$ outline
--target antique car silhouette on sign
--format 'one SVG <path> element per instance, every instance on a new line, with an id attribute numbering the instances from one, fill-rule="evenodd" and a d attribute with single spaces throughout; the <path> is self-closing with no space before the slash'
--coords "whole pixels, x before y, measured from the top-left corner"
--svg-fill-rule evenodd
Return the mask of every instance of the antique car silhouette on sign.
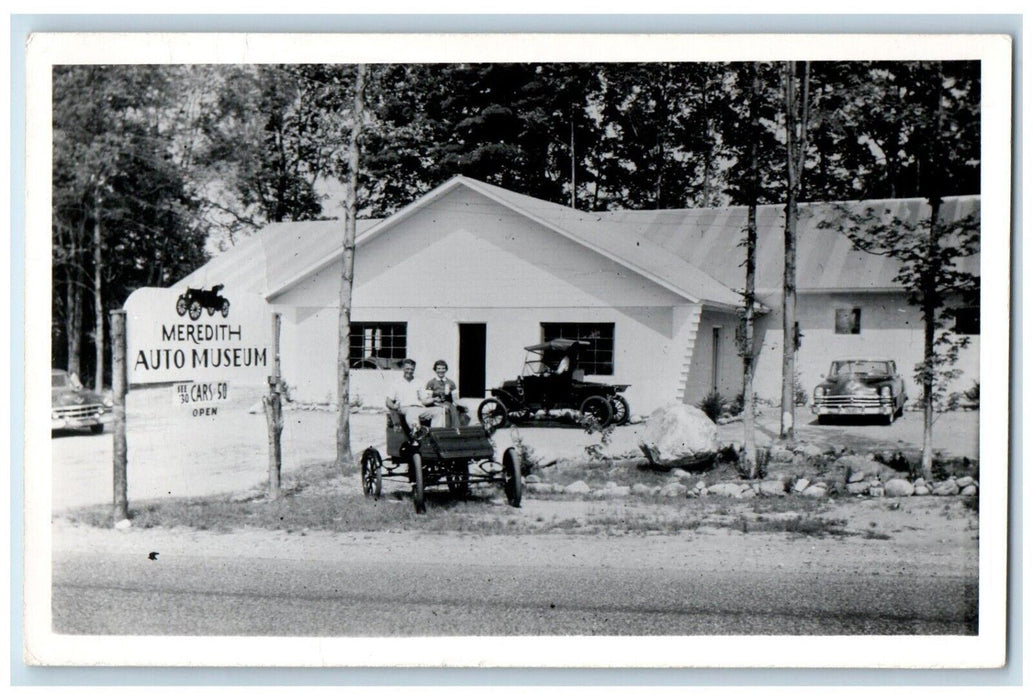
<path id="1" fill-rule="evenodd" d="M 579 358 L 582 350 L 590 346 L 589 342 L 564 339 L 556 339 L 539 344 L 525 347 L 527 354 L 522 374 L 516 380 L 507 380 L 499 387 L 491 389 L 491 398 L 486 399 L 479 405 L 477 413 L 481 422 L 489 431 L 502 427 L 509 421 L 517 422 L 531 419 L 539 411 L 549 412 L 555 410 L 572 409 L 593 417 L 602 428 L 612 423 L 619 425 L 626 423 L 630 416 L 629 404 L 621 394 L 629 385 L 606 384 L 584 381 L 584 372 L 579 367 Z"/>
<path id="2" fill-rule="evenodd" d="M 886 360 L 846 359 L 832 362 L 829 373 L 814 390 L 812 409 L 819 423 L 824 423 L 832 416 L 851 416 L 870 415 L 881 416 L 887 424 L 892 424 L 895 418 L 902 415 L 907 396 L 903 380 L 897 372 L 895 361 Z"/>
<path id="3" fill-rule="evenodd" d="M 213 316 L 216 312 L 220 312 L 224 318 L 229 316 L 230 301 L 219 294 L 225 285 L 216 284 L 209 291 L 202 288 L 187 288 L 186 292 L 177 298 L 176 310 L 179 316 L 189 315 L 190 319 L 196 321 L 201 315 L 203 310 L 207 310 L 209 316 Z"/>

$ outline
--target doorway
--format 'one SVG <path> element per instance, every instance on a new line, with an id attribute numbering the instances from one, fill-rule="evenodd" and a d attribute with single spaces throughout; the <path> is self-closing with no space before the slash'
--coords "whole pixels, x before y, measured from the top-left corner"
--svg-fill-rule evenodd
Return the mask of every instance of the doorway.
<path id="1" fill-rule="evenodd" d="M 486 324 L 480 323 L 459 323 L 459 352 L 458 385 L 460 398 L 483 398 L 486 390 L 485 384 L 486 374 L 485 368 L 486 358 Z"/>
<path id="2" fill-rule="evenodd" d="M 719 368 L 721 353 L 721 338 L 720 327 L 714 327 L 712 331 L 712 367 L 711 388 L 713 392 L 717 392 L 720 380 Z"/>

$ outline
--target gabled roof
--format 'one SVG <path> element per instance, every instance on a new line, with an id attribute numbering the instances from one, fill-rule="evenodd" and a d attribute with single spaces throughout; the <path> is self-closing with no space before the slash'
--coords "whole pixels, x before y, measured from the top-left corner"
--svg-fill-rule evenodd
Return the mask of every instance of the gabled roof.
<path id="1" fill-rule="evenodd" d="M 640 274 L 690 301 L 725 308 L 737 308 L 742 301 L 739 295 L 688 261 L 671 255 L 653 242 L 641 237 L 627 237 L 622 226 L 609 224 L 593 213 L 587 213 L 520 194 L 463 176 L 456 176 L 393 215 L 379 222 L 357 237 L 357 248 L 387 231 L 438 199 L 460 187 L 466 187 Z M 267 289 L 267 297 L 275 297 L 340 259 L 340 247 L 278 286 Z"/>
<path id="2" fill-rule="evenodd" d="M 272 223 L 230 249 L 218 255 L 176 284 L 198 287 L 221 283 L 235 293 L 258 293 L 264 295 L 307 270 L 315 263 L 329 256 L 339 257 L 342 251 L 344 222 L 340 220 L 311 221 Z M 374 219 L 356 221 L 357 237 L 380 221 Z"/>
<path id="3" fill-rule="evenodd" d="M 747 207 L 605 212 L 598 214 L 602 220 L 621 228 L 626 236 L 645 238 L 681 258 L 689 259 L 729 287 L 740 288 L 745 286 L 744 251 L 736 244 L 745 238 Z M 892 258 L 857 251 L 847 236 L 833 229 L 822 229 L 817 225 L 832 213 L 833 203 L 800 203 L 797 236 L 797 284 L 799 292 L 868 291 L 901 290 L 901 285 L 893 280 L 900 267 Z M 758 206 L 757 290 L 762 292 L 780 289 L 782 284 L 784 233 L 784 204 Z M 848 209 L 860 213 L 867 209 L 913 223 L 929 216 L 930 210 L 925 199 L 893 199 L 841 203 Z M 980 196 L 945 197 L 941 210 L 941 221 L 954 221 L 980 210 Z M 961 270 L 979 274 L 979 254 L 959 261 Z"/>

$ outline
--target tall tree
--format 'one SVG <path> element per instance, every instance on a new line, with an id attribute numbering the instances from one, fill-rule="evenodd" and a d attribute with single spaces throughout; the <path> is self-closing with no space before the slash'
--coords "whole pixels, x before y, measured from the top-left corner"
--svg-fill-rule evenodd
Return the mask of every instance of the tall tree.
<path id="1" fill-rule="evenodd" d="M 941 220 L 941 208 L 953 174 L 972 169 L 968 145 L 973 116 L 978 123 L 978 91 L 966 78 L 965 66 L 937 63 L 899 65 L 909 75 L 908 90 L 915 97 L 906 106 L 908 161 L 914 161 L 912 170 L 921 176 L 921 190 L 928 204 L 928 217 L 917 221 L 896 217 L 870 207 L 859 213 L 841 209 L 823 226 L 843 229 L 859 250 L 892 258 L 900 264 L 895 280 L 907 291 L 909 302 L 920 309 L 923 323 L 923 360 L 915 368 L 915 380 L 922 388 L 923 427 L 922 473 L 927 479 L 932 477 L 932 434 L 937 398 L 958 374 L 955 365 L 960 350 L 969 340 L 952 332 L 951 325 L 959 307 L 975 304 L 978 298 L 979 277 L 961 268 L 961 261 L 979 251 L 979 213 L 946 221 Z"/>
<path id="2" fill-rule="evenodd" d="M 794 423 L 796 392 L 796 357 L 799 341 L 796 318 L 796 248 L 798 212 L 797 201 L 800 191 L 807 149 L 807 134 L 809 110 L 810 68 L 807 62 L 787 62 L 785 68 L 785 145 L 786 185 L 784 241 L 784 268 L 782 306 L 783 328 L 783 348 L 780 437 L 789 440 L 794 439 Z"/>
<path id="3" fill-rule="evenodd" d="M 347 197 L 342 256 L 342 272 L 339 303 L 338 374 L 337 468 L 342 471 L 353 462 L 350 444 L 350 394 L 349 390 L 350 368 L 349 362 L 351 309 L 356 239 L 356 220 L 357 210 L 356 197 L 360 164 L 360 140 L 362 133 L 364 113 L 364 97 L 366 65 L 360 64 L 355 67 L 354 100 L 351 115 L 351 126 L 347 155 Z"/>

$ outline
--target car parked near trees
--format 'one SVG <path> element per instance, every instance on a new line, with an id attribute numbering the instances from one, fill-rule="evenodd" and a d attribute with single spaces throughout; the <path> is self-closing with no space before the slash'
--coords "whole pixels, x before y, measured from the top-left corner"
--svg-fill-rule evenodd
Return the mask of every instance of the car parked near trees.
<path id="1" fill-rule="evenodd" d="M 104 397 L 83 387 L 78 377 L 63 370 L 52 369 L 52 430 L 67 429 L 87 429 L 96 434 L 102 433 L 106 424 L 110 422 L 113 403 L 110 397 Z"/>
<path id="2" fill-rule="evenodd" d="M 881 416 L 887 424 L 892 424 L 895 418 L 902 415 L 907 396 L 904 381 L 897 371 L 896 362 L 889 360 L 851 359 L 832 361 L 828 374 L 814 390 L 812 409 L 819 423 L 824 423 L 832 416 L 849 416 L 870 415 Z"/>
<path id="3" fill-rule="evenodd" d="M 559 338 L 524 348 L 527 353 L 522 373 L 514 380 L 504 381 L 502 385 L 490 390 L 491 397 L 480 403 L 477 413 L 482 424 L 490 430 L 502 427 L 509 421 L 518 422 L 532 419 L 538 413 L 565 409 L 578 411 L 584 416 L 592 416 L 600 427 L 625 424 L 630 419 L 630 406 L 621 394 L 630 386 L 623 384 L 607 384 L 584 381 L 584 371 L 578 367 L 581 350 L 591 345 L 587 342 Z"/>

